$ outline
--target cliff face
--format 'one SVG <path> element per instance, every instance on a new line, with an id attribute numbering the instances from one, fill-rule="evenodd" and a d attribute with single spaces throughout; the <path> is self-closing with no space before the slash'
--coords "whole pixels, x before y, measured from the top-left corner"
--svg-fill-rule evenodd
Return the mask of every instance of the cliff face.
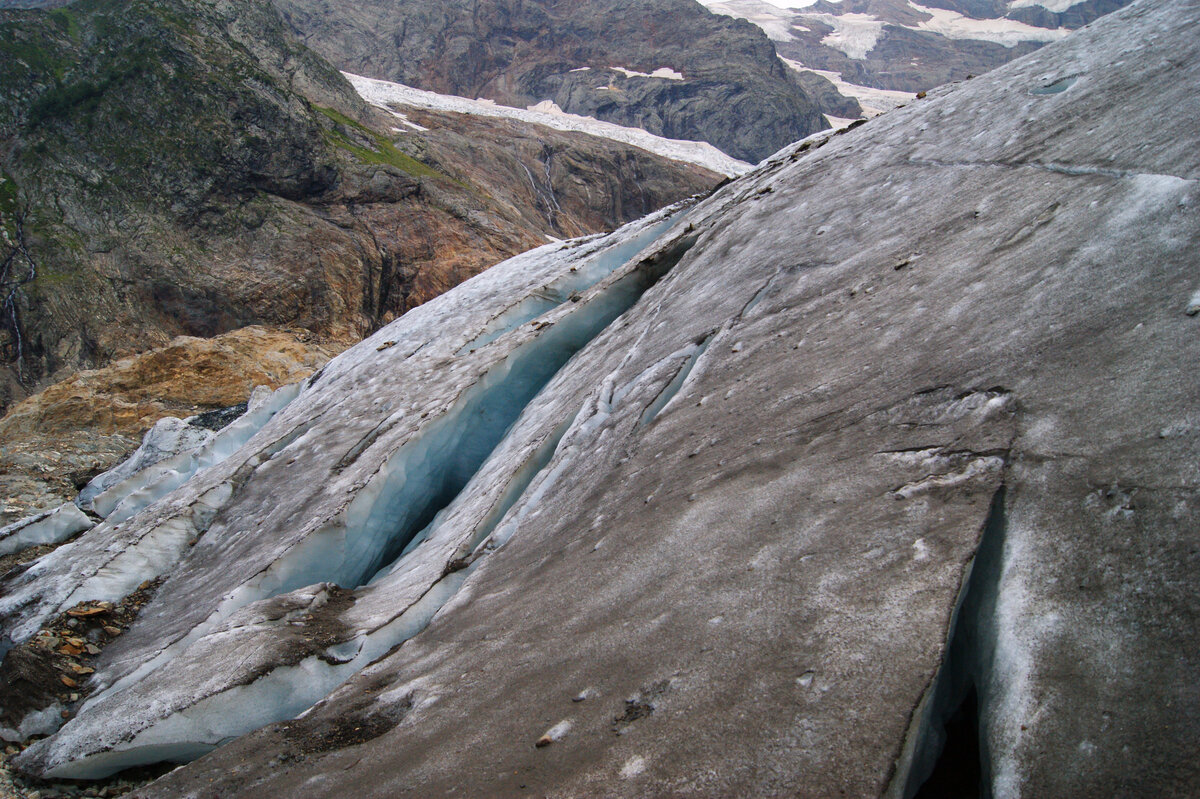
<path id="1" fill-rule="evenodd" d="M 663 211 L 606 236 L 547 245 L 500 264 L 394 321 L 302 383 L 281 389 L 206 444 L 112 483 L 89 504 L 105 520 L 0 583 L 0 620 L 11 643 L 5 670 L 50 650 L 94 668 L 75 701 L 58 688 L 2 720 L 6 736 L 49 732 L 16 759 L 24 770 L 57 778 L 94 778 L 149 760 L 193 760 L 135 796 L 637 795 L 914 797 L 924 783 L 962 782 L 996 796 L 1197 795 L 1200 659 L 1196 627 L 1200 516 L 1197 251 L 1200 156 L 1190 135 L 1200 70 L 1200 8 L 1195 0 L 1139 2 L 1021 60 L 843 133 L 804 140 L 700 202 Z M 54 630 L 121 616 L 86 656 Z M 975 740 L 979 752 L 942 747 Z"/>
<path id="2" fill-rule="evenodd" d="M 3 308 L 0 341 L 9 370 L 0 395 L 0 409 L 49 376 L 168 343 L 176 335 L 212 336 L 251 324 L 301 327 L 332 343 L 347 344 L 494 262 L 554 237 L 607 229 L 714 183 L 719 176 L 615 143 L 525 126 L 502 135 L 470 119 L 459 133 L 448 118 L 434 131 L 398 130 L 389 116 L 367 107 L 335 69 L 293 39 L 270 4 L 258 0 L 134 2 L 87 0 L 56 10 L 0 10 L 0 202 Z M 545 214 L 537 185 L 496 199 L 491 163 L 511 172 L 526 161 L 541 172 L 548 157 L 560 161 L 555 214 Z M 474 149 L 470 159 L 454 149 L 462 144 Z"/>
<path id="3" fill-rule="evenodd" d="M 308 46 L 349 72 L 470 98 L 483 97 L 523 108 L 549 99 L 566 111 L 646 130 L 671 138 L 707 141 L 735 157 L 755 163 L 786 144 L 825 127 L 820 109 L 777 59 L 770 41 L 751 24 L 713 16 L 691 0 L 586 1 L 506 0 L 399 3 L 377 0 L 349 5 L 325 0 L 281 0 L 277 4 L 292 28 Z"/>

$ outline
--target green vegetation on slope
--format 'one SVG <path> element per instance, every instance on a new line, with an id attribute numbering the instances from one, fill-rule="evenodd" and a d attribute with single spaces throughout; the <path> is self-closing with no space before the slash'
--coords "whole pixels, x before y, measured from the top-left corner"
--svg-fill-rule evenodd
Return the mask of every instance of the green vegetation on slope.
<path id="1" fill-rule="evenodd" d="M 364 163 L 390 165 L 413 176 L 445 179 L 450 180 L 451 178 L 406 154 L 399 151 L 386 137 L 371 130 L 334 109 L 317 105 L 316 109 L 334 123 L 334 127 L 328 132 L 328 139 L 333 145 L 350 153 Z M 359 134 L 359 138 L 369 140 L 374 146 L 364 147 L 354 141 L 349 134 L 351 131 Z"/>

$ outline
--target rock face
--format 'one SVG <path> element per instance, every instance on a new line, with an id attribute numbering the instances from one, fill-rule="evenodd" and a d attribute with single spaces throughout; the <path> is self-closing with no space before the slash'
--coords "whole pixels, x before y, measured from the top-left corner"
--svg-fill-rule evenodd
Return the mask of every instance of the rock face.
<path id="1" fill-rule="evenodd" d="M 121 521 L 110 519 L 0 584 L 0 615 L 20 653 L 48 621 L 163 581 L 135 620 L 95 658 L 90 695 L 64 727 L 17 758 L 23 769 L 56 777 L 95 777 L 140 762 L 200 758 L 141 790 L 137 796 L 674 795 L 914 796 L 922 784 L 979 783 L 993 796 L 1196 795 L 1200 668 L 1195 624 L 1200 506 L 1196 245 L 1200 244 L 1200 157 L 1190 134 L 1200 69 L 1200 5 L 1141 1 L 1037 53 L 848 132 L 798 143 L 697 205 L 658 214 L 606 237 L 546 246 L 501 264 L 400 318 L 273 401 L 274 413 L 241 448 Z M 947 734 L 980 750 L 938 755 Z"/>
<path id="2" fill-rule="evenodd" d="M 12 368 L 0 385 L 0 411 L 52 377 L 166 344 L 177 335 L 209 337 L 253 324 L 299 327 L 345 345 L 498 260 L 555 238 L 610 229 L 715 184 L 721 177 L 617 143 L 525 126 L 490 129 L 471 119 L 460 132 L 447 120 L 435 130 L 400 129 L 392 116 L 368 108 L 336 69 L 294 40 L 266 0 L 134 2 L 99 1 L 50 10 L 0 10 L 0 354 Z M 559 208 L 547 215 L 537 186 L 527 187 L 519 165 L 540 170 L 548 154 L 573 167 L 554 188 Z M 489 189 L 515 170 L 522 179 L 498 199 Z"/>
<path id="3" fill-rule="evenodd" d="M 566 111 L 645 130 L 671 138 L 707 141 L 735 157 L 755 163 L 784 145 L 825 127 L 821 109 L 779 62 L 770 41 L 753 26 L 709 14 L 691 0 L 586 0 L 511 2 L 505 0 L 399 3 L 383 0 L 348 4 L 321 0 L 277 0 L 277 4 L 294 31 L 311 48 L 345 71 L 468 98 L 484 97 L 521 108 L 550 100 Z"/>

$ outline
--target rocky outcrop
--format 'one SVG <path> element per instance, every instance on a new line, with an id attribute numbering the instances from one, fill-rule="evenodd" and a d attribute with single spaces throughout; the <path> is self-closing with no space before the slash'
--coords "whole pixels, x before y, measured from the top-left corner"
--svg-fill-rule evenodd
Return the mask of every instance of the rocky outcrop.
<path id="1" fill-rule="evenodd" d="M 499 265 L 393 322 L 279 399 L 273 416 L 239 449 L 121 521 L 110 519 L 0 584 L 4 631 L 25 648 L 49 619 L 119 601 L 150 579 L 164 578 L 135 620 L 95 658 L 88 697 L 64 727 L 17 758 L 23 769 L 59 778 L 99 776 L 145 760 L 198 758 L 135 796 L 551 795 L 912 796 L 928 781 L 958 780 L 994 796 L 1195 795 L 1200 782 L 1192 751 L 1200 710 L 1194 581 L 1200 513 L 1195 260 L 1200 165 L 1186 109 L 1200 75 L 1196 0 L 1162 0 L 1136 4 L 1026 58 L 843 133 L 802 141 L 693 207 L 672 209 L 605 237 L 545 246 Z M 939 755 L 948 734 L 980 751 Z"/>
<path id="2" fill-rule="evenodd" d="M 345 71 L 468 98 L 484 97 L 521 108 L 549 100 L 566 111 L 645 130 L 670 138 L 708 141 L 734 157 L 755 163 L 786 144 L 825 127 L 819 108 L 777 59 L 770 41 L 753 26 L 709 14 L 691 0 L 528 2 L 395 2 L 376 0 L 348 5 L 324 0 L 276 0 L 287 21 L 305 43 Z"/>
<path id="3" fill-rule="evenodd" d="M 307 332 L 248 327 L 209 339 L 181 336 L 163 347 L 118 361 L 102 369 L 81 371 L 17 404 L 0 421 L 0 495 L 6 499 L 0 510 L 0 526 L 71 499 L 93 476 L 116 465 L 137 447 L 143 433 L 163 417 L 183 417 L 245 403 L 255 386 L 274 388 L 305 378 L 343 348 L 336 343 L 320 342 Z"/>
<path id="4" fill-rule="evenodd" d="M 13 368 L 0 388 L 0 408 L 76 368 L 98 366 L 184 335 L 208 337 L 255 324 L 304 328 L 324 339 L 347 344 L 494 262 L 547 240 L 608 229 L 712 185 L 721 177 L 617 143 L 527 126 L 490 129 L 468 119 L 460 131 L 446 118 L 435 132 L 398 127 L 391 116 L 367 107 L 339 72 L 291 38 L 273 7 L 264 1 L 170 0 L 152 4 L 101 2 L 45 11 L 0 11 L 0 230 L 0 354 Z M 550 172 L 560 212 L 546 215 L 539 192 L 506 182 L 522 163 L 541 173 L 547 160 L 561 164 Z"/>

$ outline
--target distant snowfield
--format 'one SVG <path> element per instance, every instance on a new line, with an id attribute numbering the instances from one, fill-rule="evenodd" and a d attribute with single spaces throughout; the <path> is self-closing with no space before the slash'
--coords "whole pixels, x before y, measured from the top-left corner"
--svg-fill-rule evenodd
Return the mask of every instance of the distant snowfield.
<path id="1" fill-rule="evenodd" d="M 774 41 L 787 42 L 795 39 L 792 29 L 809 30 L 803 23 L 808 20 L 832 27 L 833 31 L 821 40 L 822 44 L 843 53 L 850 58 L 861 60 L 875 47 L 885 25 L 938 34 L 946 38 L 987 41 L 1011 48 L 1022 42 L 1052 42 L 1062 38 L 1070 32 L 1063 28 L 1047 29 L 1008 19 L 973 19 L 952 11 L 920 5 L 914 2 L 907 3 L 913 10 L 932 17 L 914 26 L 904 26 L 886 22 L 870 14 L 862 13 L 833 14 L 828 12 L 814 13 L 806 11 L 816 0 L 700 0 L 710 11 L 750 21 L 758 26 Z M 1010 9 L 1037 5 L 1059 13 L 1079 0 L 1011 0 Z"/>
<path id="2" fill-rule="evenodd" d="M 830 127 L 826 129 L 839 130 L 847 127 L 858 120 L 851 118 L 842 118 L 829 115 L 825 115 L 825 119 L 830 123 Z"/>
<path id="3" fill-rule="evenodd" d="M 627 77 L 639 77 L 672 80 L 683 80 L 684 76 L 679 72 L 669 67 L 661 67 L 656 69 L 649 73 L 637 71 L 622 67 L 608 67 L 605 69 L 621 73 Z M 574 73 L 591 71 L 592 67 L 584 67 L 571 69 L 570 72 Z"/>
<path id="4" fill-rule="evenodd" d="M 790 31 L 790 14 L 781 13 L 782 6 L 776 3 L 768 3 L 743 0 L 736 2 L 727 2 L 723 0 L 700 0 L 702 4 L 714 14 L 725 15 L 750 21 L 764 31 L 771 41 L 787 42 L 794 40 L 795 36 Z"/>
<path id="5" fill-rule="evenodd" d="M 1040 6 L 1053 13 L 1062 13 L 1066 11 L 1081 0 L 1012 0 L 1008 6 L 1010 10 L 1034 6 Z"/>
<path id="6" fill-rule="evenodd" d="M 842 95 L 856 99 L 867 118 L 873 117 L 904 104 L 915 98 L 915 94 L 896 90 L 886 90 L 858 85 L 845 81 L 840 73 L 833 71 L 814 69 L 792 59 L 780 58 L 792 70 L 813 72 L 831 81 Z"/>
<path id="7" fill-rule="evenodd" d="M 982 20 L 969 18 L 952 11 L 909 3 L 918 11 L 931 15 L 933 19 L 921 22 L 916 29 L 936 33 L 951 39 L 972 39 L 993 42 L 1010 48 L 1027 41 L 1049 42 L 1064 38 L 1070 31 L 1064 28 L 1052 29 L 1043 28 L 1008 19 Z"/>
<path id="8" fill-rule="evenodd" d="M 641 72 L 620 67 L 609 67 L 609 69 L 622 73 L 627 77 L 639 77 L 654 78 L 672 80 L 683 80 L 684 76 L 679 72 L 667 67 L 658 68 L 649 73 Z"/>
<path id="9" fill-rule="evenodd" d="M 805 19 L 812 19 L 830 26 L 835 29 L 822 39 L 821 43 L 831 48 L 839 50 L 851 58 L 861 60 L 866 58 L 867 53 L 874 48 L 884 26 L 884 22 L 868 14 L 852 13 L 837 16 L 822 13 L 805 15 Z"/>
<path id="10" fill-rule="evenodd" d="M 780 9 L 800 9 L 809 7 L 815 4 L 818 0 L 762 0 L 765 4 L 773 6 Z M 831 2 L 840 2 L 840 0 L 831 0 Z M 710 3 L 703 3 L 706 5 L 710 5 Z"/>
<path id="11" fill-rule="evenodd" d="M 400 84 L 347 73 L 343 73 L 365 101 L 390 112 L 405 121 L 404 117 L 390 108 L 391 104 L 433 110 L 497 118 L 509 118 L 558 130 L 578 132 L 627 144 L 667 158 L 693 164 L 726 176 L 737 176 L 750 170 L 752 165 L 729 156 L 709 143 L 664 138 L 637 128 L 626 127 L 584 116 L 566 113 L 548 99 L 526 110 L 497 104 L 490 100 L 476 100 L 424 91 Z M 653 73 L 651 77 L 666 77 Z"/>

